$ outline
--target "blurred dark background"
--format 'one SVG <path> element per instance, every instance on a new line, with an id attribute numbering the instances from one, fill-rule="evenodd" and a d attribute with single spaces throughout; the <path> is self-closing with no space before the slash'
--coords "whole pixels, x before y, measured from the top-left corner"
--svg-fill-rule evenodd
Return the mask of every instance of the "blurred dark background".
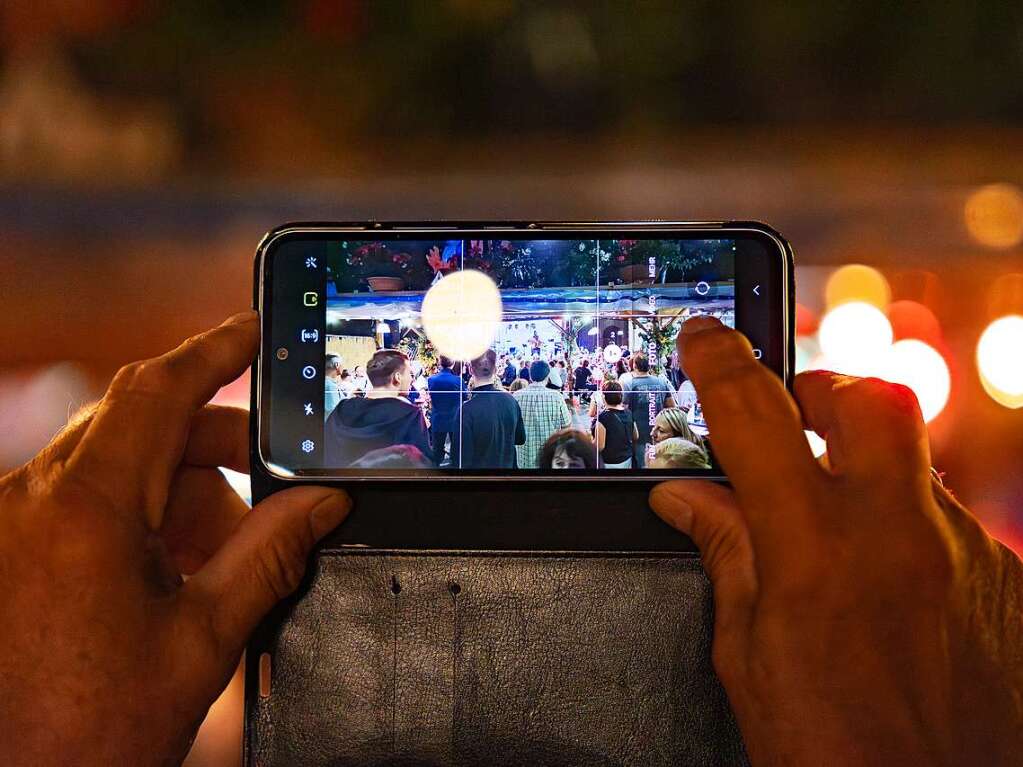
<path id="1" fill-rule="evenodd" d="M 996 379 L 986 380 L 976 362 L 977 342 L 991 320 L 1023 313 L 1023 5 L 992 1 L 915 4 L 818 2 L 550 2 L 447 0 L 443 2 L 116 0 L 8 0 L 0 5 L 0 429 L 0 471 L 15 466 L 40 448 L 76 407 L 98 396 L 119 364 L 156 353 L 250 303 L 252 250 L 265 230 L 288 219 L 579 218 L 763 219 L 781 230 L 796 247 L 802 366 L 818 363 L 815 334 L 837 266 L 858 262 L 879 270 L 888 293 L 874 303 L 912 309 L 889 313 L 897 338 L 920 337 L 943 356 L 952 383 L 946 406 L 930 424 L 935 466 L 998 537 L 1023 549 L 1023 383 L 1023 334 L 1003 333 Z M 215 708 L 192 756 L 194 765 L 237 762 L 238 684 Z M 242 383 L 223 392 L 220 399 L 247 405 L 247 389 Z"/>

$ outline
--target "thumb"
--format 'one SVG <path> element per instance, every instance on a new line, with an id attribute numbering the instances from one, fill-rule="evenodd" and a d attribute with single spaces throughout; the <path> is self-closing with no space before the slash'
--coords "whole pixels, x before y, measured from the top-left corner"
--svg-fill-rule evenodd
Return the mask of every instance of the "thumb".
<path id="1" fill-rule="evenodd" d="M 212 629 L 217 647 L 232 656 L 240 651 L 258 622 L 279 601 L 292 593 L 298 586 L 304 573 L 308 556 L 315 543 L 339 524 L 347 515 L 352 504 L 346 492 L 322 487 L 304 486 L 282 491 L 257 504 L 241 521 L 228 539 L 200 571 L 185 584 L 209 615 L 206 624 Z"/>
<path id="2" fill-rule="evenodd" d="M 741 511 L 731 489 L 707 481 L 678 480 L 663 482 L 652 489 L 649 500 L 651 507 L 664 521 L 692 538 L 700 550 L 704 567 L 713 585 L 717 631 L 719 635 L 734 629 L 742 631 L 748 628 L 756 593 L 756 580 L 752 548 Z"/>

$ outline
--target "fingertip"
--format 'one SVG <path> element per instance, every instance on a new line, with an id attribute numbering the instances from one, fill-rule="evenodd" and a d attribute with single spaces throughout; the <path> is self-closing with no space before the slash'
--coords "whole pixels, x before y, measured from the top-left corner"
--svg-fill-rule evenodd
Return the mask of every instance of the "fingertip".
<path id="1" fill-rule="evenodd" d="M 691 335 L 723 325 L 720 320 L 710 315 L 700 315 L 687 319 L 681 327 L 681 333 L 685 335 Z"/>

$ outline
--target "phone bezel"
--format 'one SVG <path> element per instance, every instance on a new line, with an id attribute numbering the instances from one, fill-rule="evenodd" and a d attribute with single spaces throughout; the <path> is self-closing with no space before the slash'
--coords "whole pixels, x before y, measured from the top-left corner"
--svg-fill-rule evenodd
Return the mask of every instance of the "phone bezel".
<path id="1" fill-rule="evenodd" d="M 689 238 L 697 238 L 705 232 L 707 239 L 722 239 L 732 233 L 764 237 L 772 243 L 779 257 L 781 291 L 780 304 L 783 312 L 781 353 L 782 377 L 786 387 L 791 388 L 793 351 L 794 297 L 793 257 L 791 246 L 776 230 L 760 222 L 720 222 L 607 221 L 601 222 L 398 222 L 296 223 L 284 224 L 267 233 L 257 247 L 254 268 L 256 278 L 254 304 L 260 315 L 262 338 L 254 374 L 259 377 L 253 382 L 254 418 L 254 453 L 264 470 L 275 480 L 287 483 L 353 482 L 358 483 L 416 483 L 435 484 L 438 480 L 465 483 L 490 483 L 494 481 L 533 482 L 567 482 L 592 481 L 620 483 L 655 482 L 671 478 L 726 479 L 722 473 L 696 470 L 692 472 L 652 472 L 640 474 L 594 473 L 523 474 L 519 473 L 463 474 L 440 472 L 399 476 L 340 474 L 331 472 L 297 474 L 266 460 L 269 443 L 264 405 L 269 373 L 271 306 L 267 299 L 266 256 L 278 240 L 297 235 L 371 235 L 375 233 L 446 236 L 479 234 L 485 237 L 520 238 L 533 235 L 607 232 L 613 236 L 635 231 L 653 234 L 683 233 Z"/>

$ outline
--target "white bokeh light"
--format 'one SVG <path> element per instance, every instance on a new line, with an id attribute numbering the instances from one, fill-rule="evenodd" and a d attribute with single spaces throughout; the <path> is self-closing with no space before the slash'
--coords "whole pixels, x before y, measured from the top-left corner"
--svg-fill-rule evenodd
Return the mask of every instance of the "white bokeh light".
<path id="1" fill-rule="evenodd" d="M 977 362 L 980 375 L 988 386 L 1011 396 L 1023 395 L 1023 316 L 1009 315 L 996 320 L 989 325 L 982 334 L 977 347 Z"/>
<path id="2" fill-rule="evenodd" d="M 493 344 L 502 311 L 500 292 L 492 279 L 479 271 L 467 270 L 455 272 L 444 277 L 431 287 L 422 301 L 422 319 L 425 332 L 439 353 L 456 360 L 470 360 L 480 355 Z"/>
<path id="3" fill-rule="evenodd" d="M 925 422 L 930 422 L 944 409 L 949 397 L 951 386 L 950 372 L 946 362 L 939 352 L 924 342 L 913 339 L 904 339 L 893 344 L 886 356 L 882 378 L 895 383 L 899 383 L 909 387 L 916 394 Z"/>
<path id="4" fill-rule="evenodd" d="M 889 320 L 879 308 L 863 302 L 849 302 L 836 307 L 827 313 L 821 321 L 818 336 L 821 351 L 831 364 L 831 370 L 845 374 L 862 376 L 879 375 L 893 340 L 893 331 Z"/>

